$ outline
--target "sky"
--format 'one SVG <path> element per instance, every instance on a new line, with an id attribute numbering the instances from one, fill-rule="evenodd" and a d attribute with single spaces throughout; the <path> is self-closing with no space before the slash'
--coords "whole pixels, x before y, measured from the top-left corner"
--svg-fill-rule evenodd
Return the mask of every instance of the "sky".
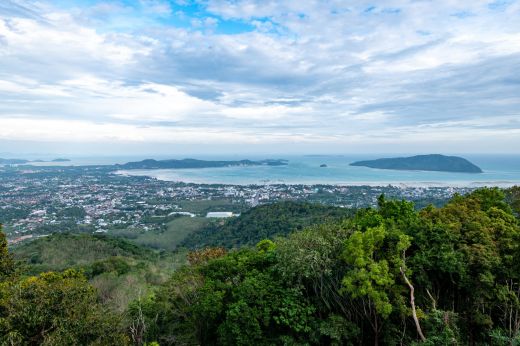
<path id="1" fill-rule="evenodd" d="M 520 153 L 520 1 L 498 0 L 481 1 L 431 0 L 348 1 L 256 0 L 54 0 L 0 0 L 0 150 L 2 154 L 45 153 L 103 155 L 115 154 L 270 153 L 384 153 L 399 152 L 422 153 Z"/>

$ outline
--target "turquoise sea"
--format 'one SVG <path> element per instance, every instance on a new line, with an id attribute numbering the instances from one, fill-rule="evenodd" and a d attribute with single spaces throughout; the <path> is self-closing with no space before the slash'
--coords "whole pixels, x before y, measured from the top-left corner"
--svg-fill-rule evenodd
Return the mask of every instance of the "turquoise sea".
<path id="1" fill-rule="evenodd" d="M 289 164 L 285 166 L 265 166 L 187 169 L 137 170 L 121 171 L 117 173 L 128 175 L 148 176 L 167 181 L 178 181 L 196 183 L 219 184 L 326 184 L 349 185 L 385 185 L 430 186 L 499 186 L 503 187 L 515 185 L 520 185 L 520 155 L 458 155 L 466 158 L 483 169 L 484 173 L 480 174 L 415 171 L 402 171 L 384 170 L 350 166 L 349 163 L 359 160 L 386 157 L 407 156 L 405 155 L 330 155 L 294 156 L 285 155 L 254 157 L 247 157 L 249 159 L 281 158 L 289 160 Z M 246 157 L 222 156 L 196 156 L 200 159 L 209 159 L 238 160 Z M 323 163 L 328 167 L 320 167 Z M 156 159 L 164 159 L 162 156 Z"/>

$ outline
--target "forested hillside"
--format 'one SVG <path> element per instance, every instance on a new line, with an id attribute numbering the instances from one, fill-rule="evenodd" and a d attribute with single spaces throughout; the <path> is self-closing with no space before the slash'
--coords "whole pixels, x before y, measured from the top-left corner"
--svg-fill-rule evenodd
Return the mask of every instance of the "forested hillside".
<path id="1" fill-rule="evenodd" d="M 308 203 L 287 201 L 273 204 L 262 205 L 251 209 L 243 213 L 239 217 L 225 220 L 220 224 L 214 224 L 193 233 L 183 241 L 181 245 L 191 248 L 203 248 L 209 246 L 219 246 L 231 248 L 247 245 L 253 246 L 262 239 L 272 239 L 277 236 L 285 236 L 294 231 L 300 230 L 306 227 L 326 222 L 336 221 L 353 215 L 353 211 L 348 209 Z"/>
<path id="2" fill-rule="evenodd" d="M 22 260 L 28 265 L 27 269 L 32 273 L 38 273 L 48 271 L 59 271 L 73 267 L 83 267 L 88 266 L 98 261 L 102 261 L 112 257 L 116 257 L 128 259 L 136 259 L 144 261 L 153 261 L 159 258 L 159 254 L 150 249 L 137 246 L 125 240 L 108 237 L 104 235 L 57 233 L 37 240 L 19 245 L 12 249 L 16 259 Z"/>
<path id="3" fill-rule="evenodd" d="M 139 296 L 122 312 L 107 308 L 85 277 L 89 271 L 69 270 L 30 276 L 17 266 L 7 251 L 5 239 L 0 235 L 0 343 L 11 344 L 149 345 L 154 342 L 164 345 L 322 345 L 514 345 L 520 342 L 520 227 L 518 217 L 519 190 L 480 189 L 467 196 L 456 196 L 443 208 L 429 207 L 417 212 L 411 202 L 380 199 L 378 208 L 360 210 L 354 216 L 310 226 L 289 235 L 232 250 L 217 247 L 201 249 L 188 254 L 188 264 L 178 270 L 165 282 Z"/>
<path id="4" fill-rule="evenodd" d="M 54 234 L 13 248 L 14 259 L 19 262 L 19 271 L 24 275 L 35 275 L 50 271 L 60 272 L 68 269 L 72 269 L 82 272 L 96 290 L 99 297 L 103 304 L 113 309 L 121 312 L 125 310 L 130 302 L 141 294 L 147 294 L 153 287 L 166 281 L 175 270 L 185 263 L 185 253 L 160 252 L 133 244 L 127 241 L 102 235 L 74 234 Z"/>

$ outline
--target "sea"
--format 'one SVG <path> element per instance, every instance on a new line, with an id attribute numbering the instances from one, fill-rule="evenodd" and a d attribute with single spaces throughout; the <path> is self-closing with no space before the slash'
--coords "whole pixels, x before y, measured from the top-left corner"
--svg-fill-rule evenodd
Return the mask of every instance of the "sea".
<path id="1" fill-rule="evenodd" d="M 386 157 L 398 157 L 411 156 L 405 154 L 397 155 L 379 154 L 352 155 L 290 155 L 238 156 L 229 155 L 223 156 L 214 155 L 210 156 L 190 156 L 188 157 L 207 160 L 232 160 L 249 159 L 253 160 L 270 159 L 288 159 L 288 166 L 242 166 L 219 168 L 186 169 L 120 170 L 116 174 L 136 176 L 147 176 L 162 180 L 169 181 L 204 184 L 258 185 L 281 184 L 300 184 L 313 185 L 317 184 L 338 185 L 359 185 L 382 186 L 392 185 L 432 187 L 437 186 L 472 187 L 493 186 L 506 187 L 520 184 L 520 155 L 474 154 L 465 154 L 455 155 L 466 158 L 481 168 L 485 172 L 480 174 L 421 171 L 405 171 L 376 169 L 364 167 L 350 166 L 351 162 Z M 90 165 L 124 163 L 131 161 L 138 161 L 146 158 L 165 159 L 183 159 L 189 156 L 157 156 L 135 157 L 85 157 L 71 158 L 70 162 L 58 163 L 62 165 Z"/>

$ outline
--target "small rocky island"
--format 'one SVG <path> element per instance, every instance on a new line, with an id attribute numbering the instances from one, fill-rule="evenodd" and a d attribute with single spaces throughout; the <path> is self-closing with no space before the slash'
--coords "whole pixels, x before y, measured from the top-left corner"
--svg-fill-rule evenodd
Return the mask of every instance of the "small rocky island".
<path id="1" fill-rule="evenodd" d="M 482 170 L 478 166 L 463 158 L 455 156 L 448 156 L 437 154 L 431 154 L 429 155 L 421 155 L 409 157 L 391 158 L 384 158 L 373 160 L 359 161 L 349 164 L 352 166 L 361 166 L 380 169 L 401 170 L 411 170 L 434 171 L 448 172 L 469 173 L 482 173 Z"/>
<path id="2" fill-rule="evenodd" d="M 199 168 L 215 168 L 222 167 L 245 166 L 259 166 L 263 165 L 272 166 L 280 166 L 289 164 L 287 160 L 277 159 L 271 159 L 255 161 L 250 160 L 228 161 L 212 161 L 193 159 L 184 159 L 178 160 L 174 159 L 168 160 L 161 160 L 147 159 L 136 162 L 130 162 L 120 165 L 121 164 L 114 165 L 119 169 L 176 169 Z"/>
<path id="3" fill-rule="evenodd" d="M 320 166 L 321 168 L 325 168 L 328 166 L 325 164 L 321 164 Z"/>

